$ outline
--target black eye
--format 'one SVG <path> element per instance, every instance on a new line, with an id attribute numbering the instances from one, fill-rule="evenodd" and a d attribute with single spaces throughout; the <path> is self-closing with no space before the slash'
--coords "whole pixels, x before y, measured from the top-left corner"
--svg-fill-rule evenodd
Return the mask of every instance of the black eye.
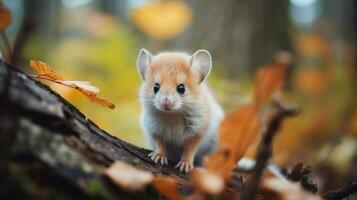
<path id="1" fill-rule="evenodd" d="M 161 86 L 157 83 L 155 83 L 154 86 L 153 90 L 155 94 L 156 93 L 159 91 L 160 87 Z"/>
<path id="2" fill-rule="evenodd" d="M 184 94 L 185 90 L 185 86 L 183 84 L 179 84 L 177 87 L 177 92 L 181 94 Z"/>

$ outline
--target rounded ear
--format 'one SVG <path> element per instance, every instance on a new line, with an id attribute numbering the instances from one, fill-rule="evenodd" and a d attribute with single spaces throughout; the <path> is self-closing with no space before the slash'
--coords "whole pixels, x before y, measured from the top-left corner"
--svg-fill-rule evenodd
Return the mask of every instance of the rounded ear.
<path id="1" fill-rule="evenodd" d="M 145 73 L 152 60 L 152 54 L 146 49 L 142 48 L 139 53 L 137 57 L 136 63 L 137 69 L 143 81 L 144 80 L 145 82 Z"/>
<path id="2" fill-rule="evenodd" d="M 191 66 L 193 69 L 198 71 L 200 75 L 200 83 L 205 80 L 208 76 L 211 70 L 212 66 L 212 61 L 210 53 L 206 50 L 198 50 L 192 55 L 191 60 Z"/>

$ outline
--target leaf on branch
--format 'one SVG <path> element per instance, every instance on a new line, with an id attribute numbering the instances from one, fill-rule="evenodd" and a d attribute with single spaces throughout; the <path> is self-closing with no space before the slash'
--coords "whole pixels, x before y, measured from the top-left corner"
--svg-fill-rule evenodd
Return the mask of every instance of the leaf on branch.
<path id="1" fill-rule="evenodd" d="M 43 77 L 48 78 L 54 80 L 63 80 L 63 77 L 56 72 L 47 64 L 41 61 L 30 60 L 30 66 L 38 73 L 38 77 Z"/>
<path id="2" fill-rule="evenodd" d="M 229 178 L 231 170 L 236 164 L 245 154 L 249 146 L 253 144 L 257 137 L 260 128 L 260 124 L 257 112 L 256 104 L 251 104 L 239 108 L 227 116 L 226 117 L 221 124 L 219 135 L 219 146 L 217 150 L 212 154 L 206 157 L 205 162 L 208 170 L 212 172 L 220 174 L 225 179 Z"/>
<path id="3" fill-rule="evenodd" d="M 104 171 L 104 174 L 108 177 L 117 185 L 126 190 L 134 191 L 142 189 L 153 180 L 154 177 L 152 173 L 145 171 L 139 170 L 132 166 L 126 163 L 120 161 L 116 161 L 116 162 L 109 167 L 109 168 Z"/>
<path id="4" fill-rule="evenodd" d="M 289 64 L 285 63 L 278 63 L 268 66 L 265 67 L 259 70 L 256 75 L 255 82 L 255 101 L 258 106 L 260 106 L 266 102 L 278 91 L 282 89 L 285 84 L 286 81 L 287 71 Z"/>
<path id="5" fill-rule="evenodd" d="M 160 194 L 161 194 L 166 198 L 172 200 L 182 200 L 185 198 L 178 192 L 177 187 L 177 180 L 171 177 L 167 176 L 159 176 L 161 177 L 156 177 L 152 182 L 152 184 Z"/>
<path id="6" fill-rule="evenodd" d="M 107 101 L 106 99 L 96 96 L 100 91 L 100 90 L 98 87 L 91 85 L 92 84 L 88 81 L 59 81 L 63 84 L 78 90 L 88 98 L 92 101 L 105 107 L 112 109 L 116 108 L 114 104 Z"/>
<path id="7" fill-rule="evenodd" d="M 238 161 L 245 153 L 248 147 L 255 141 L 259 128 L 259 120 L 256 107 L 253 103 L 239 108 L 226 117 L 222 123 L 219 134 L 220 145 L 225 149 L 230 149 L 233 153 L 233 157 Z"/>
<path id="8" fill-rule="evenodd" d="M 97 94 L 101 91 L 100 90 L 98 87 L 91 85 L 92 84 L 88 81 L 60 81 L 64 84 L 77 89 L 80 90 L 84 90 L 82 91 L 88 94 Z"/>
<path id="9" fill-rule="evenodd" d="M 34 69 L 35 69 L 38 74 L 34 77 L 36 78 L 43 79 L 45 80 L 54 82 L 71 88 L 75 89 L 79 91 L 92 101 L 98 104 L 108 108 L 113 109 L 115 108 L 115 104 L 111 103 L 105 99 L 97 96 L 97 95 L 100 91 L 99 87 L 94 86 L 88 81 L 65 81 L 61 75 L 60 75 L 56 72 L 47 64 L 41 61 L 30 60 L 30 66 Z"/>
<path id="10" fill-rule="evenodd" d="M 307 200 L 322 200 L 322 198 L 310 192 L 303 189 L 299 183 L 296 183 L 288 181 L 284 179 L 275 178 L 271 177 L 272 178 L 267 178 L 264 180 L 262 185 L 265 193 L 268 196 L 264 196 L 269 199 L 288 200 L 302 199 Z"/>
<path id="11" fill-rule="evenodd" d="M 107 107 L 111 109 L 114 109 L 115 107 L 116 106 L 112 103 L 103 98 L 96 96 L 96 94 L 91 93 L 87 91 L 82 88 L 78 88 L 79 91 L 81 92 L 88 98 L 92 101 L 96 103 L 105 107 Z"/>
<path id="12" fill-rule="evenodd" d="M 0 2 L 0 32 L 3 32 L 7 27 L 10 24 L 11 20 L 11 14 L 9 10 L 5 7 L 1 1 Z"/>

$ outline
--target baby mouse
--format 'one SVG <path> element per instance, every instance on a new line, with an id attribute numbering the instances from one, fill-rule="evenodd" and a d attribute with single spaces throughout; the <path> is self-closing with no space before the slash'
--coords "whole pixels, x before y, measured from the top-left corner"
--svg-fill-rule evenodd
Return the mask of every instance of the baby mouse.
<path id="1" fill-rule="evenodd" d="M 214 98 L 205 81 L 211 71 L 212 65 L 211 54 L 205 50 L 198 50 L 191 56 L 185 53 L 177 52 L 163 52 L 153 56 L 147 49 L 141 49 L 138 55 L 136 65 L 143 82 L 140 91 L 140 97 L 142 110 L 141 117 L 141 125 L 145 135 L 153 149 L 149 156 L 154 162 L 164 165 L 168 164 L 168 160 L 177 163 L 176 168 L 187 173 L 194 169 L 194 165 L 202 165 L 202 157 L 215 149 L 217 141 L 217 134 L 220 123 L 224 115 L 221 108 Z"/>

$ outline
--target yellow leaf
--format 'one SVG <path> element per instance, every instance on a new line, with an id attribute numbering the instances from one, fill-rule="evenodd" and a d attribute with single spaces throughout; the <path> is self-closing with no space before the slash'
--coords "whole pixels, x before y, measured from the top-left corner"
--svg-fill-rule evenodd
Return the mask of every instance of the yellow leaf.
<path id="1" fill-rule="evenodd" d="M 122 188 L 128 190 L 133 191 L 142 189 L 153 180 L 154 176 L 150 172 L 139 170 L 132 166 L 126 163 L 120 161 L 116 161 L 115 163 L 110 166 L 107 170 L 105 170 L 104 174 L 108 177 L 116 184 Z"/>
<path id="2" fill-rule="evenodd" d="M 91 93 L 89 93 L 81 88 L 78 88 L 78 90 L 84 94 L 88 98 L 92 101 L 105 107 L 107 107 L 111 109 L 114 109 L 115 107 L 116 106 L 112 103 L 111 103 L 105 99 L 97 96 L 95 94 Z"/>
<path id="3" fill-rule="evenodd" d="M 152 38 L 165 40 L 171 38 L 175 36 L 186 29 L 192 20 L 192 13 L 191 9 L 184 1 L 178 0 L 174 0 L 172 1 L 161 1 L 158 3 L 150 3 L 143 6 L 132 9 L 130 15 L 135 25 L 142 31 Z"/>
<path id="4" fill-rule="evenodd" d="M 107 107 L 111 109 L 114 109 L 115 107 L 116 106 L 112 103 L 103 98 L 96 96 L 100 91 L 100 90 L 98 87 L 91 85 L 89 81 L 58 81 L 61 82 L 63 84 L 78 90 L 88 98 L 92 101 L 105 107 Z"/>
<path id="5" fill-rule="evenodd" d="M 79 91 L 92 101 L 103 106 L 112 109 L 116 108 L 114 107 L 116 106 L 112 103 L 103 98 L 96 96 L 100 91 L 99 87 L 94 86 L 88 81 L 64 81 L 62 76 L 61 76 L 54 71 L 49 65 L 43 62 L 39 61 L 31 60 L 30 62 L 30 66 L 36 70 L 38 74 L 36 78 L 44 79 L 45 80 L 54 82 L 71 88 L 75 89 Z"/>
<path id="6" fill-rule="evenodd" d="M 47 64 L 41 61 L 30 60 L 30 66 L 34 69 L 35 69 L 38 74 L 39 77 L 43 77 L 48 78 L 54 80 L 63 80 L 63 77 L 56 72 Z"/>

